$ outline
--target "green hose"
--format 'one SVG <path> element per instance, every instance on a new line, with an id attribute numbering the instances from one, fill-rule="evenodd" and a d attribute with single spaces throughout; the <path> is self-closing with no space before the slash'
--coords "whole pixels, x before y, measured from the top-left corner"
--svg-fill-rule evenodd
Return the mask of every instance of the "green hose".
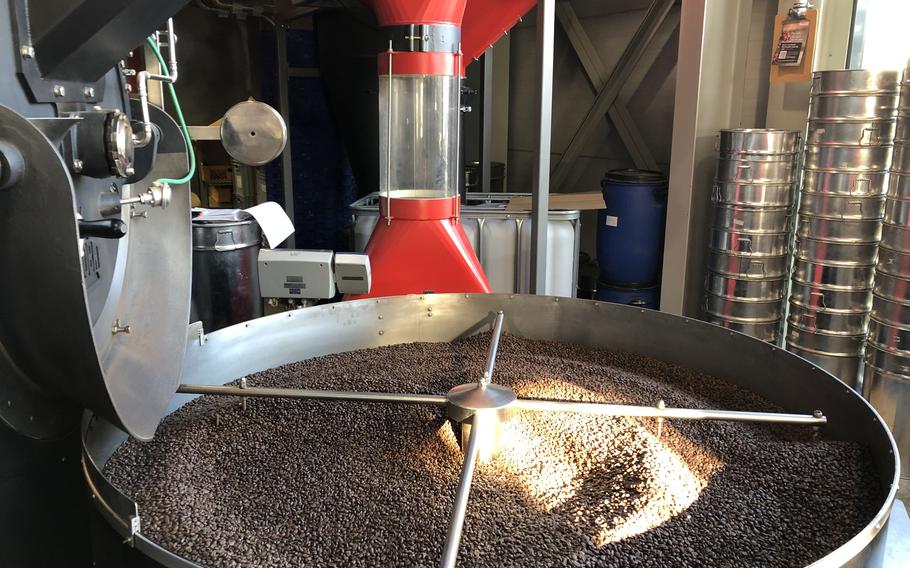
<path id="1" fill-rule="evenodd" d="M 180 126 L 186 142 L 189 161 L 189 169 L 186 175 L 179 179 L 158 179 L 156 183 L 176 185 L 184 184 L 190 181 L 195 174 L 196 166 L 196 159 L 191 139 L 174 87 L 172 83 L 166 83 L 169 90 Z M 146 41 L 156 56 L 159 62 L 163 72 L 167 72 L 168 68 L 164 59 L 154 40 L 150 36 Z"/>

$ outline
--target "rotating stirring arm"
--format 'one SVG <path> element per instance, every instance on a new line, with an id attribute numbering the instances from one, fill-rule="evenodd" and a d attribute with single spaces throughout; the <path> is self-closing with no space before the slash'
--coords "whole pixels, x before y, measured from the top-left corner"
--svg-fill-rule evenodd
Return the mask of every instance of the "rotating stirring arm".
<path id="1" fill-rule="evenodd" d="M 479 455 L 478 441 L 480 437 L 479 433 L 483 428 L 476 423 L 472 427 L 468 443 L 465 452 L 463 465 L 453 507 L 451 511 L 442 557 L 440 563 L 440 568 L 453 568 L 456 564 L 466 512 L 467 504 L 474 472 Z"/>

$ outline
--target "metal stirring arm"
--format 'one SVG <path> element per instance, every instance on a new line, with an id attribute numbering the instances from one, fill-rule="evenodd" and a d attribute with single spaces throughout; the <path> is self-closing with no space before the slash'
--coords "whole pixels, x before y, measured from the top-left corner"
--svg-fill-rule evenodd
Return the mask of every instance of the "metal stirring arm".
<path id="1" fill-rule="evenodd" d="M 490 344 L 488 350 L 483 373 L 478 383 L 482 386 L 488 385 L 492 380 L 493 371 L 501 337 L 504 319 L 504 312 L 500 309 L 496 315 L 494 322 Z"/>
<path id="2" fill-rule="evenodd" d="M 367 392 L 309 389 L 216 386 L 183 384 L 178 387 L 176 393 L 181 394 L 214 395 L 221 396 L 233 396 L 257 398 L 281 398 L 319 400 L 353 401 L 362 402 L 416 404 L 443 406 L 447 405 L 447 396 L 401 393 Z"/>
<path id="3" fill-rule="evenodd" d="M 556 412 L 570 412 L 619 417 L 650 417 L 662 419 L 707 420 L 813 425 L 817 426 L 827 424 L 827 419 L 819 410 L 811 414 L 801 414 L 703 409 L 667 408 L 660 404 L 654 407 L 629 405 L 541 399 L 525 399 L 519 398 L 509 407 L 517 409 Z"/>
<path id="4" fill-rule="evenodd" d="M 478 441 L 480 437 L 479 433 L 483 428 L 476 422 L 472 427 L 468 443 L 464 455 L 464 459 L 454 503 L 450 515 L 443 552 L 440 563 L 440 568 L 453 568 L 456 564 L 466 512 L 467 504 L 474 472 L 479 455 Z"/>

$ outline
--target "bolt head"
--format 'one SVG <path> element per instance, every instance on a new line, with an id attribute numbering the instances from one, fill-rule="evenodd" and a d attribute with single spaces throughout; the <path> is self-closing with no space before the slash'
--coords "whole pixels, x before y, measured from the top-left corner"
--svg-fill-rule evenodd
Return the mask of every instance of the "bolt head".
<path id="1" fill-rule="evenodd" d="M 53 87 L 53 91 L 54 95 L 58 97 L 62 97 L 66 95 L 65 87 L 61 85 L 54 85 Z"/>
<path id="2" fill-rule="evenodd" d="M 29 45 L 20 45 L 20 55 L 25 59 L 31 59 L 35 57 L 35 52 L 33 46 Z"/>
<path id="3" fill-rule="evenodd" d="M 84 165 L 83 161 L 79 159 L 74 159 L 72 163 L 72 168 L 75 173 L 81 173 L 83 169 Z"/>
<path id="4" fill-rule="evenodd" d="M 93 87 L 87 86 L 83 88 L 83 95 L 86 97 L 90 97 L 90 98 L 95 96 L 95 91 Z"/>

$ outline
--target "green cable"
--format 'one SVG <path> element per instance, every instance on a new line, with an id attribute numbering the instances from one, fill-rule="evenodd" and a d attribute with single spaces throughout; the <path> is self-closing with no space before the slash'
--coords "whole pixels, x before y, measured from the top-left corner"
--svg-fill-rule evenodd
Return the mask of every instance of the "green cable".
<path id="1" fill-rule="evenodd" d="M 172 83 L 166 83 L 169 90 L 184 138 L 186 142 L 189 161 L 189 169 L 186 175 L 179 179 L 171 179 L 165 178 L 156 180 L 156 183 L 178 185 L 189 182 L 195 174 L 196 166 L 196 159 L 191 139 L 174 87 Z M 168 67 L 154 40 L 150 36 L 146 41 L 156 56 L 159 62 L 163 72 L 167 72 Z"/>

